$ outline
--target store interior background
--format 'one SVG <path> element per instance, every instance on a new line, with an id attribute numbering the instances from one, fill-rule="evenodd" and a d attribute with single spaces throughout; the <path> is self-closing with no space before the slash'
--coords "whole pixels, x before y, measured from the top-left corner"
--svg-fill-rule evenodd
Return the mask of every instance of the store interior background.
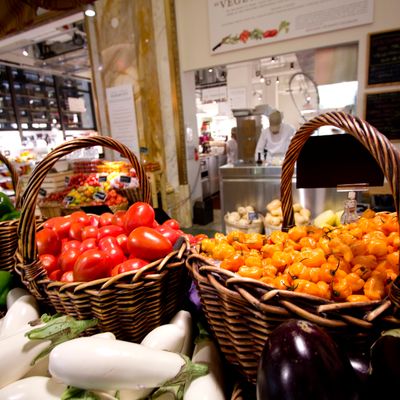
<path id="1" fill-rule="evenodd" d="M 227 161 L 222 155 L 225 141 L 230 137 L 231 128 L 237 125 L 240 118 L 257 118 L 263 127 L 269 122 L 260 113 L 266 106 L 283 111 L 284 120 L 297 128 L 313 116 L 326 111 L 339 110 L 364 117 L 364 94 L 380 88 L 366 88 L 366 58 L 368 34 L 375 31 L 398 28 L 398 0 L 375 1 L 374 20 L 372 24 L 266 45 L 214 55 L 210 55 L 207 31 L 207 2 L 194 0 L 158 1 L 115 1 L 97 0 L 94 4 L 96 16 L 87 18 L 81 10 L 37 28 L 12 35 L 0 41 L 0 64 L 13 69 L 25 69 L 42 76 L 56 76 L 58 80 L 79 82 L 73 97 L 83 99 L 77 104 L 65 103 L 65 110 L 57 110 L 53 113 L 41 104 L 36 109 L 40 115 L 32 114 L 34 104 L 29 104 L 31 113 L 29 117 L 18 108 L 19 114 L 12 125 L 4 125 L 3 115 L 9 115 L 6 104 L 2 104 L 0 115 L 0 151 L 15 157 L 24 148 L 38 148 L 37 143 L 44 137 L 50 137 L 52 146 L 59 144 L 65 139 L 85 135 L 92 131 L 107 135 L 111 132 L 107 114 L 105 87 L 128 82 L 133 84 L 140 146 L 145 145 L 164 168 L 167 184 L 167 204 L 162 206 L 170 215 L 179 219 L 187 227 L 192 225 L 196 203 L 211 197 L 214 213 L 210 224 L 200 224 L 199 230 L 220 229 L 218 177 L 218 168 L 208 174 L 215 182 L 205 184 L 202 173 L 209 156 L 220 156 L 218 166 Z M 183 128 L 175 119 L 172 69 L 173 61 L 178 62 L 180 84 L 177 99 L 181 101 Z M 203 154 L 198 142 L 205 121 L 214 139 L 209 154 Z M 175 42 L 169 35 L 171 2 L 176 16 Z M 139 23 L 128 35 L 121 31 L 126 18 Z M 146 18 L 152 20 L 147 32 L 144 27 Z M 319 134 L 332 133 L 330 128 L 320 130 Z M 171 59 L 171 45 L 178 49 Z M 134 55 L 130 58 L 124 58 L 130 50 Z M 146 40 L 150 50 L 141 47 Z M 105 153 L 108 158 L 115 157 L 110 153 Z M 123 65 L 118 71 L 118 63 L 131 65 Z M 142 63 L 149 61 L 146 68 Z"/>

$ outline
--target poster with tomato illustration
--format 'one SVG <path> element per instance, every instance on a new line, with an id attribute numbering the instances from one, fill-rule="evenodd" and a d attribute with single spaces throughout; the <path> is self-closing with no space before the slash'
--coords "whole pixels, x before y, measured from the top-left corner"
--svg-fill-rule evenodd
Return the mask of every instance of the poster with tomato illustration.
<path id="1" fill-rule="evenodd" d="M 210 49 L 212 54 L 245 48 L 257 45 L 267 45 L 274 42 L 292 39 L 304 36 L 366 24 L 373 22 L 373 12 L 374 0 L 236 0 L 208 0 L 209 29 L 210 33 Z"/>

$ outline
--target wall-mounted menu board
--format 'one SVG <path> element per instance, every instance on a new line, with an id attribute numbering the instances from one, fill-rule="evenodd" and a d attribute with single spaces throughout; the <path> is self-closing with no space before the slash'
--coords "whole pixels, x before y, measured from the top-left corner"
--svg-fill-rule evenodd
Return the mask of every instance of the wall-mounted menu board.
<path id="1" fill-rule="evenodd" d="M 373 85 L 400 84 L 400 30 L 392 30 L 383 32 L 371 33 L 369 37 L 368 76 L 367 82 L 369 86 Z"/>
<path id="2" fill-rule="evenodd" d="M 389 91 L 387 92 L 372 93 L 366 95 L 365 114 L 365 120 L 377 129 L 390 140 L 400 140 L 400 91 Z"/>

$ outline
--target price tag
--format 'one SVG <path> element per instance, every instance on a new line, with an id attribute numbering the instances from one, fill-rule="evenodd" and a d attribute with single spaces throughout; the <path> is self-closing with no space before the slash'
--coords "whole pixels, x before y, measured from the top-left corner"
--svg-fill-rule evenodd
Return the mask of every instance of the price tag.
<path id="1" fill-rule="evenodd" d="M 120 176 L 120 182 L 123 183 L 130 183 L 131 181 L 131 177 L 129 176 Z"/>
<path id="2" fill-rule="evenodd" d="M 39 195 L 43 196 L 44 198 L 47 194 L 47 191 L 45 189 L 41 188 L 39 190 Z"/>
<path id="3" fill-rule="evenodd" d="M 95 193 L 94 192 L 93 198 L 96 200 L 101 201 L 105 201 L 107 196 L 108 195 L 104 192 L 100 191 Z"/>
<path id="4" fill-rule="evenodd" d="M 73 196 L 67 196 L 63 199 L 63 203 L 68 206 L 71 203 L 75 200 L 75 197 Z"/>
<path id="5" fill-rule="evenodd" d="M 107 180 L 107 176 L 99 176 L 98 180 L 100 181 L 98 182 L 106 182 Z"/>
<path id="6" fill-rule="evenodd" d="M 253 221 L 258 219 L 258 214 L 255 212 L 249 212 L 248 215 L 248 219 L 249 221 Z"/>

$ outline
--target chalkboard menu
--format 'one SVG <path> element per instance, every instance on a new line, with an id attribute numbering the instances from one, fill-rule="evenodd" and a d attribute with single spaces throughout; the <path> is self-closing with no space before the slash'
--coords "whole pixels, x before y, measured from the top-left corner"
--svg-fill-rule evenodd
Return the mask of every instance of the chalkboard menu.
<path id="1" fill-rule="evenodd" d="M 368 122 L 383 134 L 390 140 L 396 140 L 400 139 L 400 91 L 391 91 L 387 92 L 373 93 L 366 95 L 365 119 Z"/>
<path id="2" fill-rule="evenodd" d="M 368 85 L 372 85 L 393 84 L 400 83 L 400 30 L 395 30 L 391 31 L 388 31 L 370 34 L 369 39 L 368 76 Z"/>

